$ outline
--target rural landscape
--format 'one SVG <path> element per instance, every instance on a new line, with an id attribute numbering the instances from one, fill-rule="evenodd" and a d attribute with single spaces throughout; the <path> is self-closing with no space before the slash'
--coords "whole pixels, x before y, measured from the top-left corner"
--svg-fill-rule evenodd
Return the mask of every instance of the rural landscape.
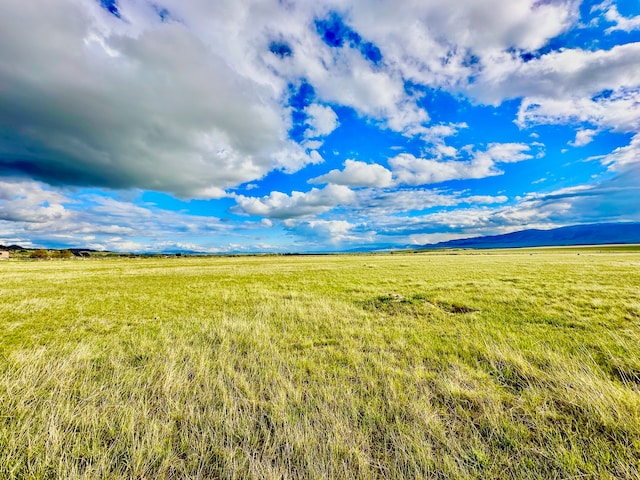
<path id="1" fill-rule="evenodd" d="M 178 258 L 12 261 L 0 263 L 0 406 L 0 477 L 10 479 L 39 478 L 364 479 L 381 478 L 638 478 L 640 466 L 640 247 L 598 247 L 312 256 L 187 257 Z"/>

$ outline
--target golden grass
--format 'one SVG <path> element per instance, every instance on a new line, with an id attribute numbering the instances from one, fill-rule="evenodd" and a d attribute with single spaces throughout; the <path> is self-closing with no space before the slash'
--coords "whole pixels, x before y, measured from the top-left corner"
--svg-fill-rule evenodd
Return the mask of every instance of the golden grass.
<path id="1" fill-rule="evenodd" d="M 640 478 L 640 252 L 587 250 L 507 251 L 494 253 L 214 258 L 29 262 L 4 262 L 0 269 L 0 478 L 149 478 L 295 479 L 300 478 Z"/>

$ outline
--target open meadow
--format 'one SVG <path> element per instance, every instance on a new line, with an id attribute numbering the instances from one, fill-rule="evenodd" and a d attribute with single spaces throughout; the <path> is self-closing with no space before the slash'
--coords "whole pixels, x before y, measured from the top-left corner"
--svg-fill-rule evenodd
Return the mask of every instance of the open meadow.
<path id="1" fill-rule="evenodd" d="M 476 252 L 435 252 L 371 255 L 213 257 L 32 261 L 0 262 L 0 478 L 5 479 L 218 479 L 352 479 L 447 478 L 640 479 L 640 248 L 582 248 Z"/>

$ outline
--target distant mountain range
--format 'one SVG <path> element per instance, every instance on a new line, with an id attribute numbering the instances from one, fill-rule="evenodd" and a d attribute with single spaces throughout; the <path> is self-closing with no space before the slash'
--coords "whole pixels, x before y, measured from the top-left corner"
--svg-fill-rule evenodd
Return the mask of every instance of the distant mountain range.
<path id="1" fill-rule="evenodd" d="M 480 249 L 555 246 L 590 245 L 619 244 L 640 244 L 640 223 L 610 223 L 606 224 L 594 224 L 570 226 L 546 230 L 531 229 L 500 235 L 451 240 L 434 244 L 422 245 L 420 249 L 449 248 L 475 248 Z"/>
<path id="2" fill-rule="evenodd" d="M 408 245 L 404 248 L 411 250 L 459 248 L 480 249 L 511 248 L 555 246 L 603 245 L 610 244 L 640 244 L 640 223 L 607 223 L 599 224 L 577 225 L 545 230 L 537 229 L 529 229 L 506 234 L 459 239 L 419 246 Z M 393 244 L 387 245 L 378 245 L 374 248 L 364 246 L 356 249 L 342 251 L 348 253 L 380 251 L 392 251 L 398 249 L 398 245 Z M 154 255 L 203 255 L 207 252 L 174 249 L 161 252 Z M 82 256 L 88 253 L 96 253 L 96 250 L 85 248 L 69 248 L 75 256 Z M 36 249 L 12 245 L 6 246 L 0 245 L 0 250 L 24 250 L 28 251 Z M 322 252 L 307 252 L 313 254 L 317 254 Z M 103 254 L 110 252 L 99 252 Z"/>

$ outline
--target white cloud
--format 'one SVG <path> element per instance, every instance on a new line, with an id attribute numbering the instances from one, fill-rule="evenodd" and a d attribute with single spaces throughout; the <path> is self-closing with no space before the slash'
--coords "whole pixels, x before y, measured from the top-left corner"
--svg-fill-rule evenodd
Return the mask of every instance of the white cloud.
<path id="1" fill-rule="evenodd" d="M 322 189 L 314 188 L 310 191 L 305 193 L 294 190 L 290 195 L 281 192 L 273 191 L 267 196 L 261 198 L 236 195 L 235 199 L 237 203 L 236 210 L 255 216 L 262 216 L 280 219 L 295 218 L 319 214 L 330 210 L 341 204 L 351 203 L 355 198 L 354 192 L 345 186 L 337 185 L 328 185 Z"/>
<path id="2" fill-rule="evenodd" d="M 397 216 L 379 217 L 370 222 L 371 228 L 375 230 L 379 236 L 383 236 L 393 242 L 404 243 L 415 243 L 417 237 L 432 243 L 433 235 L 442 236 L 446 235 L 468 237 L 506 233 L 527 228 L 542 228 L 562 225 L 555 222 L 552 215 L 560 208 L 567 210 L 566 206 L 554 205 L 550 208 L 541 208 L 540 204 L 533 205 L 527 202 L 522 202 L 514 205 L 494 207 L 475 206 L 447 211 L 443 210 L 416 216 Z"/>
<path id="3" fill-rule="evenodd" d="M 530 146 L 522 143 L 494 143 L 489 145 L 485 152 L 478 153 L 477 155 L 489 157 L 493 162 L 500 163 L 514 163 L 533 158 L 530 154 L 524 152 L 530 151 Z M 536 146 L 541 146 L 541 144 L 536 144 Z"/>
<path id="4" fill-rule="evenodd" d="M 600 128 L 608 128 L 622 132 L 637 131 L 640 126 L 640 64 L 637 60 L 640 56 L 640 42 L 615 46 L 609 50 L 598 50 L 564 49 L 552 52 L 526 62 L 518 56 L 505 53 L 500 56 L 493 65 L 482 72 L 468 90 L 476 99 L 496 105 L 506 99 L 523 97 L 518 113 L 517 122 L 522 128 L 545 123 L 567 124 L 574 123 L 587 123 Z M 573 143 L 577 145 L 588 138 L 584 136 Z"/>
<path id="5" fill-rule="evenodd" d="M 307 123 L 309 126 L 305 133 L 305 138 L 314 138 L 327 136 L 335 130 L 339 124 L 337 115 L 329 106 L 325 106 L 318 104 L 312 104 L 305 108 L 305 112 L 308 116 Z"/>
<path id="6" fill-rule="evenodd" d="M 582 97 L 571 97 L 556 99 L 537 97 L 532 97 L 524 99 L 519 109 L 517 123 L 523 127 L 529 127 L 538 124 L 553 124 L 586 123 L 620 132 L 638 131 L 640 127 L 640 85 L 638 88 L 618 91 L 602 98 Z"/>
<path id="7" fill-rule="evenodd" d="M 534 0 L 507 2 L 500 0 L 485 0 L 480 2 L 436 0 L 428 2 L 399 2 L 384 1 L 373 4 L 367 1 L 332 1 L 312 6 L 298 4 L 287 13 L 296 15 L 297 23 L 286 22 L 282 27 L 271 26 L 287 39 L 293 53 L 285 58 L 266 57 L 264 61 L 283 78 L 304 78 L 314 85 L 319 96 L 325 101 L 352 107 L 362 114 L 378 120 L 394 131 L 409 133 L 416 131 L 429 120 L 429 114 L 416 103 L 420 95 L 406 92 L 404 80 L 424 85 L 455 88 L 465 85 L 468 78 L 481 70 L 482 63 L 493 64 L 495 56 L 507 49 L 535 50 L 568 28 L 578 18 L 577 2 L 541 2 Z M 365 58 L 358 49 L 346 42 L 339 48 L 331 48 L 299 26 L 312 24 L 313 18 L 324 18 L 330 9 L 342 13 L 346 24 L 380 48 L 383 59 L 379 65 L 374 65 Z"/>
<path id="8" fill-rule="evenodd" d="M 445 138 L 457 135 L 459 130 L 468 128 L 468 125 L 464 122 L 458 122 L 460 123 L 440 124 L 426 127 L 420 132 L 424 140 L 431 143 L 436 143 L 441 141 Z"/>
<path id="9" fill-rule="evenodd" d="M 293 54 L 285 58 L 265 57 L 264 61 L 283 78 L 304 78 L 313 84 L 321 100 L 352 107 L 361 114 L 378 120 L 392 130 L 409 134 L 420 130 L 429 120 L 428 112 L 418 104 L 419 95 L 405 90 L 405 80 L 418 84 L 457 89 L 466 85 L 469 78 L 494 64 L 501 52 L 510 49 L 529 51 L 539 49 L 550 39 L 567 30 L 578 18 L 578 1 L 559 2 L 484 0 L 480 2 L 438 0 L 427 2 L 380 2 L 335 0 L 318 4 L 296 4 L 287 14 L 296 16 L 296 22 L 288 18 L 283 26 L 269 25 L 283 38 L 287 38 Z M 359 33 L 365 41 L 373 42 L 382 52 L 382 62 L 376 66 L 364 58 L 360 51 L 348 42 L 337 48 L 328 47 L 312 33 L 307 32 L 301 26 L 313 24 L 313 18 L 324 18 L 330 10 L 341 12 L 345 23 Z"/>
<path id="10" fill-rule="evenodd" d="M 387 62 L 402 72 L 403 77 L 422 84 L 445 86 L 464 84 L 469 75 L 475 72 L 478 66 L 472 61 L 474 57 L 482 63 L 489 63 L 496 53 L 511 48 L 528 51 L 539 49 L 550 39 L 568 29 L 578 18 L 578 1 L 542 2 L 535 0 L 510 1 L 492 0 L 473 1 L 465 0 L 433 0 L 426 2 L 402 2 L 384 1 L 372 3 L 364 0 L 340 2 L 345 11 L 350 11 L 349 19 L 356 30 L 382 48 L 382 52 Z"/>
<path id="11" fill-rule="evenodd" d="M 392 69 L 379 69 L 363 58 L 357 50 L 345 47 L 336 51 L 330 51 L 328 56 L 322 63 L 322 69 L 313 68 L 305 73 L 316 89 L 319 96 L 329 102 L 351 107 L 361 114 L 375 119 L 395 131 L 406 131 L 429 120 L 428 112 L 416 105 L 416 100 L 406 93 L 402 76 Z"/>
<path id="12" fill-rule="evenodd" d="M 640 164 L 640 134 L 635 134 L 628 145 L 622 147 L 618 147 L 609 154 L 593 158 L 601 161 L 602 164 L 608 166 L 609 171 L 624 171 L 628 168 L 638 168 L 638 164 Z"/>
<path id="13" fill-rule="evenodd" d="M 354 210 L 360 215 L 372 217 L 417 211 L 423 211 L 441 207 L 453 207 L 463 204 L 474 204 L 485 205 L 505 202 L 509 199 L 505 196 L 474 195 L 468 196 L 466 192 L 448 192 L 432 189 L 402 189 L 390 191 L 373 189 L 369 189 L 356 192 L 357 198 L 353 205 Z"/>
<path id="14" fill-rule="evenodd" d="M 470 236 L 468 234 L 452 233 L 428 233 L 426 234 L 415 234 L 409 235 L 409 240 L 412 245 L 422 245 L 433 244 L 441 242 L 463 238 L 467 238 Z"/>
<path id="15" fill-rule="evenodd" d="M 421 158 L 417 158 L 411 154 L 403 153 L 389 160 L 389 164 L 392 166 L 394 175 L 398 183 L 412 185 L 432 184 L 450 180 L 480 178 L 502 174 L 488 158 L 482 157 L 468 161 L 441 161 Z"/>
<path id="16" fill-rule="evenodd" d="M 598 130 L 590 129 L 581 129 L 576 132 L 576 136 L 574 141 L 569 143 L 569 145 L 577 147 L 584 146 L 592 142 L 594 136 L 598 134 Z"/>
<path id="17" fill-rule="evenodd" d="M 533 158 L 533 156 L 525 152 L 530 150 L 529 145 L 517 143 L 507 143 L 501 144 L 497 143 L 489 145 L 486 151 L 480 152 L 474 152 L 473 157 L 469 160 L 462 161 L 456 160 L 441 161 L 416 157 L 410 154 L 401 154 L 389 160 L 389 164 L 392 166 L 394 176 L 399 184 L 417 185 L 437 183 L 451 180 L 483 178 L 503 174 L 501 170 L 496 167 L 496 163 L 511 163 Z"/>
<path id="18" fill-rule="evenodd" d="M 446 144 L 445 138 L 449 137 L 456 136 L 460 130 L 468 128 L 468 125 L 464 122 L 458 122 L 460 123 L 439 124 L 426 127 L 421 125 L 412 127 L 405 132 L 408 136 L 419 136 L 428 146 L 425 150 L 436 158 L 441 159 L 447 157 L 453 157 L 457 156 L 458 152 L 456 148 Z"/>
<path id="19" fill-rule="evenodd" d="M 284 87 L 287 83 L 296 84 L 300 79 L 304 79 L 313 86 L 319 100 L 328 103 L 350 107 L 356 110 L 360 115 L 367 116 L 396 131 L 403 131 L 413 125 L 428 121 L 429 117 L 426 111 L 418 106 L 414 97 L 406 92 L 403 77 L 400 71 L 387 64 L 376 66 L 363 56 L 359 49 L 346 42 L 340 47 L 332 48 L 325 44 L 315 30 L 314 20 L 325 18 L 330 11 L 335 10 L 343 13 L 349 8 L 336 2 L 323 2 L 315 4 L 296 4 L 285 13 L 289 21 L 283 23 L 279 18 L 271 18 L 272 23 L 266 30 L 271 30 L 276 37 L 286 39 L 292 54 L 283 58 L 270 54 L 262 56 L 259 60 L 282 81 Z"/>
<path id="20" fill-rule="evenodd" d="M 546 54 L 539 58 L 525 62 L 520 57 L 504 53 L 488 68 L 481 73 L 469 90 L 479 100 L 497 105 L 505 99 L 522 97 L 558 99 L 590 97 L 606 89 L 617 91 L 637 87 L 640 76 L 640 65 L 636 60 L 640 55 L 640 42 L 616 46 L 609 50 L 590 51 L 578 49 L 564 49 Z"/>
<path id="21" fill-rule="evenodd" d="M 155 250 L 168 239 L 176 243 L 194 243 L 191 239 L 198 238 L 204 250 L 210 242 L 225 243 L 225 238 L 232 233 L 235 237 L 242 236 L 242 230 L 252 229 L 251 225 L 237 224 L 233 227 L 214 217 L 192 215 L 160 209 L 152 205 L 137 204 L 132 201 L 116 199 L 106 195 L 77 193 L 71 190 L 46 186 L 42 182 L 20 179 L 0 179 L 0 228 L 3 238 L 11 238 L 13 243 L 29 246 L 52 245 L 64 247 L 84 247 L 102 249 L 131 250 Z"/>
<path id="22" fill-rule="evenodd" d="M 346 160 L 344 163 L 344 170 L 339 170 L 335 169 L 326 174 L 320 176 L 309 180 L 309 183 L 326 183 L 356 187 L 386 187 L 392 185 L 392 173 L 381 165 L 375 164 L 370 164 L 353 160 Z"/>
<path id="23" fill-rule="evenodd" d="M 436 0 L 428 2 L 370 2 L 365 0 L 290 3 L 277 0 L 159 1 L 134 0 L 117 3 L 122 19 L 114 18 L 97 3 L 72 0 L 41 0 L 36 10 L 27 1 L 7 4 L 0 20 L 0 81 L 5 87 L 0 95 L 3 106 L 0 121 L 13 138 L 8 156 L 19 161 L 2 161 L 5 169 L 26 171 L 47 182 L 167 191 L 185 197 L 221 198 L 229 187 L 260 179 L 276 168 L 292 173 L 308 164 L 321 162 L 316 143 L 298 145 L 287 138 L 292 116 L 287 104 L 288 87 L 305 79 L 315 88 L 317 102 L 348 106 L 386 128 L 433 143 L 436 159 L 456 155 L 453 147 L 433 138 L 437 126 L 428 127 L 429 115 L 421 102 L 420 89 L 408 89 L 406 82 L 461 91 L 472 76 L 481 87 L 477 96 L 497 102 L 506 95 L 531 95 L 551 81 L 555 87 L 567 80 L 589 79 L 595 85 L 603 82 L 597 66 L 572 72 L 562 67 L 581 62 L 580 52 L 544 56 L 537 68 L 505 59 L 504 50 L 529 51 L 542 47 L 548 40 L 567 30 L 577 19 L 577 1 Z M 374 64 L 347 40 L 338 49 L 327 46 L 315 30 L 314 20 L 326 17 L 330 11 L 340 12 L 345 23 L 379 48 L 383 59 Z M 593 57 L 592 65 L 601 62 L 619 86 L 623 75 L 635 76 L 633 64 L 622 64 L 636 53 L 632 45 Z M 305 109 L 310 118 L 307 140 L 328 135 L 339 123 L 332 109 L 315 102 Z M 285 43 L 290 54 L 279 56 L 269 51 L 272 41 Z M 169 18 L 161 20 L 157 9 L 165 7 Z M 47 78 L 47 88 L 41 88 L 41 78 Z M 56 38 L 55 42 L 42 42 L 41 38 Z M 536 76 L 543 81 L 526 81 Z"/>
<path id="24" fill-rule="evenodd" d="M 40 183 L 14 179 L 0 179 L 0 221 L 7 222 L 23 222 L 35 224 L 39 223 L 64 221 L 69 218 L 69 212 L 65 210 L 64 204 L 73 203 L 71 199 L 60 193 L 47 188 Z"/>
<path id="25" fill-rule="evenodd" d="M 507 196 L 501 195 L 496 196 L 482 195 L 473 195 L 475 196 L 463 197 L 460 200 L 461 203 L 474 204 L 484 204 L 486 205 L 491 204 L 495 204 L 504 203 L 509 200 Z"/>
<path id="26" fill-rule="evenodd" d="M 620 31 L 629 32 L 640 29 L 640 15 L 628 18 L 621 15 L 618 11 L 616 5 L 611 5 L 607 10 L 604 17 L 610 22 L 614 22 L 614 26 L 610 27 L 605 30 L 606 33 L 611 33 L 615 31 Z"/>
<path id="27" fill-rule="evenodd" d="M 377 190 L 365 190 L 357 192 L 358 197 L 355 206 L 359 214 L 362 214 L 374 217 L 381 215 L 391 215 L 403 212 L 427 210 L 436 207 L 446 207 L 458 205 L 460 202 L 456 195 L 442 192 L 430 189 L 402 189 L 393 191 Z"/>
<path id="28" fill-rule="evenodd" d="M 351 233 L 355 225 L 343 220 L 311 220 L 309 221 L 300 221 L 290 224 L 290 227 L 296 234 L 312 241 L 327 241 L 334 244 L 349 240 L 359 240 L 358 236 Z"/>
<path id="29" fill-rule="evenodd" d="M 385 123 L 387 127 L 394 131 L 401 132 L 408 136 L 421 135 L 427 127 L 423 126 L 430 120 L 429 115 L 425 109 L 421 108 L 415 103 L 415 99 L 409 97 L 397 104 L 395 108 L 390 108 L 386 113 L 386 118 Z"/>
<path id="30" fill-rule="evenodd" d="M 214 48 L 189 25 L 194 17 L 183 17 L 184 22 L 160 22 L 146 2 L 124 2 L 119 6 L 126 21 L 117 20 L 100 8 L 98 2 L 78 2 L 71 0 L 40 0 L 37 8 L 26 2 L 13 2 L 5 5 L 0 21 L 0 105 L 0 122 L 11 137 L 1 161 L 5 168 L 28 170 L 32 175 L 50 182 L 65 182 L 121 188 L 135 187 L 168 191 L 182 196 L 221 197 L 225 188 L 262 177 L 271 170 L 280 168 L 293 171 L 317 160 L 306 154 L 303 148 L 289 141 L 287 131 L 290 121 L 280 102 L 281 92 L 265 77 L 228 63 L 229 48 Z"/>

